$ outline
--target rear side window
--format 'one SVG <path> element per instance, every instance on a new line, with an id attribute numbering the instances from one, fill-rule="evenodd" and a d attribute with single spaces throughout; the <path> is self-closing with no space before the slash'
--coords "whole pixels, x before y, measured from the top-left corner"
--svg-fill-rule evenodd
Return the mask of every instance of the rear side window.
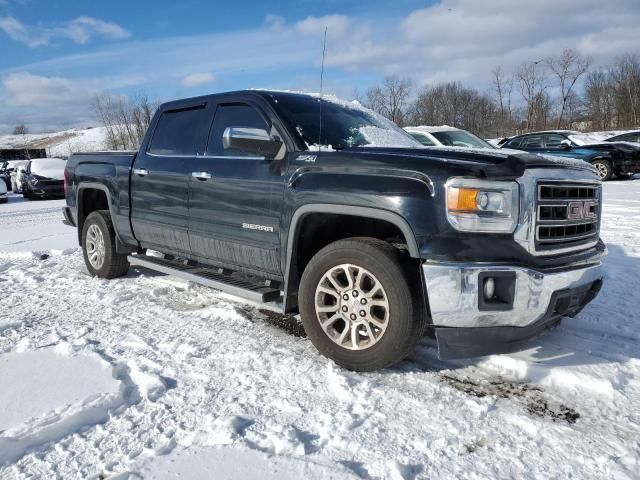
<path id="1" fill-rule="evenodd" d="M 225 104 L 219 105 L 216 111 L 213 123 L 209 137 L 209 143 L 207 149 L 207 155 L 216 156 L 258 156 L 235 150 L 229 149 L 224 149 L 222 141 L 224 130 L 229 127 L 259 128 L 269 131 L 269 127 L 257 110 L 250 106 L 245 104 L 233 103 L 235 104 Z"/>
<path id="2" fill-rule="evenodd" d="M 153 154 L 160 155 L 186 155 L 193 156 L 203 151 L 206 140 L 207 119 L 205 105 L 195 107 L 163 112 L 156 126 L 148 151 Z"/>

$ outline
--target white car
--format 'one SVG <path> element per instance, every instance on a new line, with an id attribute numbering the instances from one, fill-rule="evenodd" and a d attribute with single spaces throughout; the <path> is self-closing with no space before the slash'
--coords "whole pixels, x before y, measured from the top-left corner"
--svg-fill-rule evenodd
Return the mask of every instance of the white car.
<path id="1" fill-rule="evenodd" d="M 445 126 L 413 126 L 405 127 L 404 130 L 425 146 L 451 147 L 462 148 L 495 148 L 491 144 L 469 132 L 457 128 L 444 125 Z"/>
<path id="2" fill-rule="evenodd" d="M 8 202 L 8 197 L 6 184 L 4 181 L 0 181 L 0 203 L 4 203 Z"/>

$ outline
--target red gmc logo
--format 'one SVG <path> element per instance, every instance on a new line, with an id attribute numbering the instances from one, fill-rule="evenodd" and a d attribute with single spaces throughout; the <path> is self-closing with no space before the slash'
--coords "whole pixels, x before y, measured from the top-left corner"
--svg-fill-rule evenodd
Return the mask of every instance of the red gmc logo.
<path id="1" fill-rule="evenodd" d="M 592 201 L 574 201 L 567 204 L 567 219 L 572 220 L 580 220 L 595 219 L 597 215 L 596 214 L 596 207 L 597 203 Z"/>

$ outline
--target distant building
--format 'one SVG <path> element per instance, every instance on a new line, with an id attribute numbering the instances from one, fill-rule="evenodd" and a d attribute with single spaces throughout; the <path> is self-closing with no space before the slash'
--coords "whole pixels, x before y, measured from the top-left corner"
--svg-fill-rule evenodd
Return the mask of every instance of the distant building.
<path id="1" fill-rule="evenodd" d="M 46 158 L 46 149 L 29 149 L 7 148 L 0 148 L 0 161 L 17 160 L 23 160 L 35 158 Z"/>

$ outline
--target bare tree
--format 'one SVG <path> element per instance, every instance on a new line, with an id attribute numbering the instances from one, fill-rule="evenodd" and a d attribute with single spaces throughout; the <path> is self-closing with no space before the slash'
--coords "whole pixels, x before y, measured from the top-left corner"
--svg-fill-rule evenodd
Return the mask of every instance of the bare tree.
<path id="1" fill-rule="evenodd" d="M 119 150 L 128 149 L 137 149 L 145 134 L 157 105 L 146 96 L 142 94 L 133 98 L 107 93 L 103 93 L 93 98 L 93 110 L 96 117 L 106 129 L 106 148 Z"/>
<path id="2" fill-rule="evenodd" d="M 508 77 L 500 65 L 492 70 L 494 91 L 498 106 L 496 125 L 498 135 L 503 135 L 511 130 L 512 126 L 512 108 L 511 101 L 513 85 L 513 76 Z"/>
<path id="3" fill-rule="evenodd" d="M 18 124 L 14 129 L 13 135 L 24 135 L 28 134 L 28 129 L 25 124 Z"/>
<path id="4" fill-rule="evenodd" d="M 556 128 L 561 128 L 563 118 L 567 102 L 579 78 L 588 72 L 591 62 L 590 58 L 581 54 L 576 50 L 572 48 L 566 48 L 557 56 L 550 57 L 546 60 L 546 64 L 549 69 L 556 77 L 560 91 L 561 96 L 558 116 L 556 124 Z"/>
<path id="5" fill-rule="evenodd" d="M 396 76 L 389 76 L 384 78 L 382 84 L 368 89 L 366 95 L 365 105 L 375 111 L 388 118 L 397 124 L 403 126 L 406 115 L 406 111 L 413 84 L 410 79 Z"/>
<path id="6" fill-rule="evenodd" d="M 547 77 L 542 60 L 531 62 L 523 62 L 515 73 L 515 78 L 518 83 L 522 97 L 526 105 L 526 127 L 529 131 L 534 124 L 547 123 L 541 121 L 540 116 L 543 113 L 538 109 L 542 105 L 541 96 L 545 91 L 547 87 Z"/>
<path id="7" fill-rule="evenodd" d="M 412 109 L 411 120 L 413 124 L 436 125 L 445 124 L 470 130 L 482 136 L 495 134 L 494 123 L 496 107 L 490 97 L 474 89 L 465 87 L 460 82 L 448 82 L 423 89 L 414 103 Z"/>
<path id="8" fill-rule="evenodd" d="M 618 120 L 618 128 L 634 128 L 640 126 L 640 62 L 637 55 L 628 54 L 618 58 L 610 72 L 610 77 L 615 88 L 616 107 Z"/>

